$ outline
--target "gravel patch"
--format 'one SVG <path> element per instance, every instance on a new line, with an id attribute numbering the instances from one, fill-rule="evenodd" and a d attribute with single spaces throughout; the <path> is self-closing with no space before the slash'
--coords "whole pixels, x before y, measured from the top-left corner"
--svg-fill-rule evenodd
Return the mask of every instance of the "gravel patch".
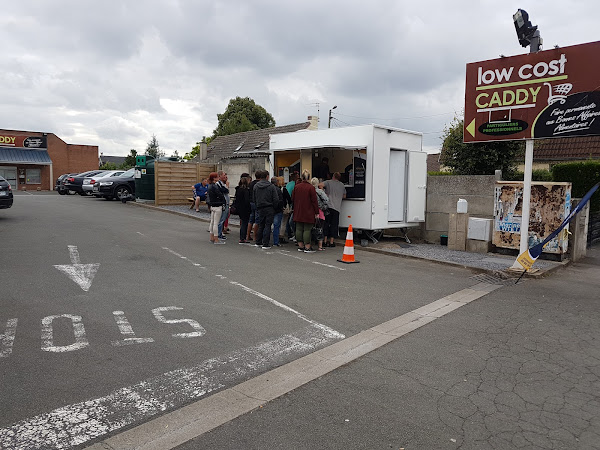
<path id="1" fill-rule="evenodd" d="M 380 249 L 390 252 L 420 258 L 444 262 L 450 262 L 470 267 L 487 270 L 496 271 L 501 271 L 511 267 L 515 260 L 515 257 L 508 256 L 489 253 L 485 254 L 452 250 L 445 246 L 430 244 L 404 244 L 401 246 L 394 244 L 387 244 Z M 544 270 L 561 264 L 557 262 L 551 261 L 537 260 L 533 268 Z"/>

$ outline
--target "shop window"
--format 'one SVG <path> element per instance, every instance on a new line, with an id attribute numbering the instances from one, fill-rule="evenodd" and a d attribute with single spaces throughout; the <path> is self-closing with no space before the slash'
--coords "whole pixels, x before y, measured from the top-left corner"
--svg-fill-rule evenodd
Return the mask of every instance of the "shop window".
<path id="1" fill-rule="evenodd" d="M 41 169 L 27 169 L 26 172 L 26 176 L 27 184 L 41 184 Z"/>

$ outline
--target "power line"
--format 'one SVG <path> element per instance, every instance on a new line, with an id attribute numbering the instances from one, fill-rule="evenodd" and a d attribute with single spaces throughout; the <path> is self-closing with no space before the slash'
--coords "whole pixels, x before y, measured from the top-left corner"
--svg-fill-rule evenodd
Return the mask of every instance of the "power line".
<path id="1" fill-rule="evenodd" d="M 393 121 L 394 120 L 401 120 L 420 119 L 433 117 L 442 116 L 450 114 L 457 114 L 453 110 L 452 112 L 448 112 L 430 115 L 422 116 L 407 117 L 395 118 L 386 118 L 368 117 L 356 116 L 348 115 L 337 112 L 336 114 L 342 116 L 356 118 L 360 119 L 379 120 Z"/>

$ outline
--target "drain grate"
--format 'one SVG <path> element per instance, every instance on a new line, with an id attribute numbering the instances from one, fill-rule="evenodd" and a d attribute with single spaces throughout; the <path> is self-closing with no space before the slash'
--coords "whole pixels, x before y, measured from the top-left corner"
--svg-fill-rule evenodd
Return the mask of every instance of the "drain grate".
<path id="1" fill-rule="evenodd" d="M 497 276 L 485 273 L 481 273 L 470 277 L 469 278 L 474 280 L 480 282 L 497 285 L 514 285 L 518 278 L 504 278 Z M 519 284 L 523 283 L 526 280 L 522 279 L 519 282 Z"/>

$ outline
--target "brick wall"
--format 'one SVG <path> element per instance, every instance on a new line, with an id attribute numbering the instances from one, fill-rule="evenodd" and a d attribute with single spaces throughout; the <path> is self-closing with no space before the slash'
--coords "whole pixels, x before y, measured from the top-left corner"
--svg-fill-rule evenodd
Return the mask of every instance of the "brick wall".
<path id="1" fill-rule="evenodd" d="M 19 169 L 24 168 L 41 168 L 41 175 L 42 179 L 40 185 L 28 185 L 19 183 L 19 190 L 24 186 L 28 189 L 37 189 L 38 186 L 43 190 L 53 190 L 54 182 L 61 174 L 80 172 L 96 169 L 99 167 L 99 161 L 98 146 L 90 145 L 80 145 L 68 144 L 53 133 L 48 133 L 10 130 L 0 129 L 0 134 L 7 134 L 17 136 L 24 136 L 41 137 L 46 134 L 48 147 L 47 151 L 53 163 L 52 168 L 52 180 L 50 180 L 50 170 L 49 166 L 25 165 L 18 165 Z"/>
<path id="2" fill-rule="evenodd" d="M 48 153 L 53 162 L 54 179 L 64 173 L 81 172 L 97 169 L 99 164 L 98 146 L 86 145 L 80 145 L 68 144 L 55 135 L 50 133 L 48 136 Z"/>

